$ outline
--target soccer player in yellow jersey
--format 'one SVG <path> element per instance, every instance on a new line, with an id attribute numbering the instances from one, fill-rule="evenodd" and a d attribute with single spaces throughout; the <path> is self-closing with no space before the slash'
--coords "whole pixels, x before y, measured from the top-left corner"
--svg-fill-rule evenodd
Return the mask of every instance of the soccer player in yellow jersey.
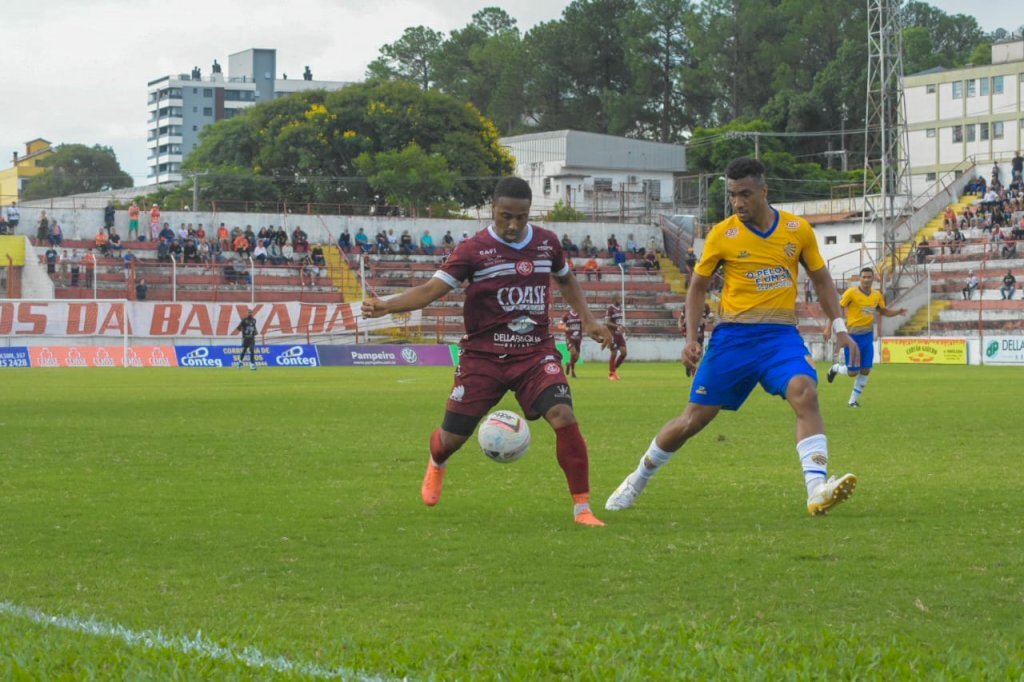
<path id="1" fill-rule="evenodd" d="M 860 273 L 860 281 L 858 286 L 848 288 L 841 297 L 840 304 L 846 311 L 846 324 L 851 338 L 857 345 L 860 351 L 859 365 L 851 363 L 849 348 L 844 349 L 845 355 L 845 364 L 834 363 L 827 374 L 828 383 L 832 383 L 837 374 L 855 377 L 854 387 L 848 402 L 849 407 L 860 408 L 859 398 L 865 387 L 873 364 L 873 329 L 876 312 L 888 317 L 907 314 L 905 307 L 897 310 L 887 308 L 882 293 L 872 288 L 875 273 L 871 267 L 863 267 Z M 833 325 L 830 320 L 826 325 L 824 336 L 826 341 L 830 339 Z"/>
<path id="2" fill-rule="evenodd" d="M 784 397 L 796 415 L 796 448 L 804 475 L 808 495 L 807 510 L 813 515 L 824 514 L 853 493 L 858 479 L 852 474 L 826 480 L 828 456 L 827 440 L 817 397 L 817 374 L 796 325 L 797 267 L 802 264 L 815 286 L 820 303 L 832 320 L 839 345 L 848 347 L 856 362 L 859 351 L 845 329 L 837 292 L 818 249 L 815 233 L 805 219 L 774 209 L 768 202 L 764 165 L 758 160 L 738 157 L 726 170 L 728 195 L 735 214 L 711 228 L 687 294 L 686 343 L 682 354 L 685 365 L 696 371 L 685 410 L 662 427 L 635 468 L 606 502 L 606 509 L 615 511 L 631 507 L 654 475 L 680 447 L 712 421 L 721 409 L 738 410 L 758 382 L 768 393 Z M 718 265 L 724 265 L 724 284 L 717 323 L 705 357 L 698 341 L 698 329 L 709 283 Z"/>

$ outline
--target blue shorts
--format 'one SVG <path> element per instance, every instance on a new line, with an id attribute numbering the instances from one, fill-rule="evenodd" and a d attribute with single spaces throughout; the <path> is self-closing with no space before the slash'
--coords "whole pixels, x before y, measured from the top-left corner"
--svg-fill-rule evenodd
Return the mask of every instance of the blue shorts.
<path id="1" fill-rule="evenodd" d="M 860 351 L 860 365 L 850 365 L 850 353 L 849 348 L 844 348 L 845 362 L 849 371 L 853 371 L 863 369 L 869 369 L 873 367 L 874 348 L 873 345 L 873 332 L 872 331 L 850 335 L 851 339 L 856 343 Z"/>
<path id="2" fill-rule="evenodd" d="M 724 324 L 716 327 L 711 337 L 706 355 L 700 363 L 691 388 L 690 401 L 698 404 L 716 406 L 737 411 L 758 383 L 770 394 L 783 397 L 791 379 L 799 375 L 809 376 L 817 383 L 817 372 L 810 360 L 810 354 L 795 326 L 772 324 Z"/>

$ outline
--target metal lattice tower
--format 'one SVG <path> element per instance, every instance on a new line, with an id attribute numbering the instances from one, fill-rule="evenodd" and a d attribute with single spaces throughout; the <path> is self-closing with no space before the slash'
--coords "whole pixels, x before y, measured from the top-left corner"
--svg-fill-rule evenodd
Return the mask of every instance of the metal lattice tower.
<path id="1" fill-rule="evenodd" d="M 899 18 L 901 0 L 867 0 L 868 24 L 868 52 L 865 131 L 864 182 L 865 220 L 870 219 L 880 223 L 887 246 L 896 239 L 894 228 L 903 209 L 913 206 L 908 172 L 909 168 L 908 139 L 906 126 L 902 124 L 905 119 L 905 104 L 902 87 L 903 70 L 901 28 Z"/>

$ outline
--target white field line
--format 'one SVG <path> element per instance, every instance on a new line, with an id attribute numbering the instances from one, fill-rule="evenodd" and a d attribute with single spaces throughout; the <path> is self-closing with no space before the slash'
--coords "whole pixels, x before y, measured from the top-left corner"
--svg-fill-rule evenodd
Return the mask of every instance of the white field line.
<path id="1" fill-rule="evenodd" d="M 52 615 L 5 601 L 0 601 L 0 614 L 78 633 L 121 640 L 131 646 L 166 650 L 224 661 L 241 663 L 248 667 L 272 670 L 276 672 L 304 675 L 315 679 L 331 679 L 352 680 L 360 682 L 390 682 L 390 678 L 368 674 L 342 667 L 330 668 L 308 662 L 287 659 L 281 656 L 268 656 L 250 645 L 239 651 L 221 646 L 205 637 L 198 631 L 194 637 L 165 635 L 161 630 L 144 630 L 136 632 L 121 625 L 102 622 L 91 617 Z"/>

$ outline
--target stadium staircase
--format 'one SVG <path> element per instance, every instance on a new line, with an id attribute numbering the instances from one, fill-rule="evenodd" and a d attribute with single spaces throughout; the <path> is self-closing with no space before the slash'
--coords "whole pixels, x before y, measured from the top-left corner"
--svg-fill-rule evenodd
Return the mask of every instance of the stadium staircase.
<path id="1" fill-rule="evenodd" d="M 685 275 L 676 265 L 671 259 L 664 255 L 660 255 L 658 260 L 661 268 L 662 275 L 669 284 L 671 292 L 685 296 L 686 290 L 686 279 Z"/>
<path id="2" fill-rule="evenodd" d="M 950 307 L 952 302 L 948 300 L 934 300 L 931 304 L 929 312 L 929 306 L 924 306 L 915 311 L 911 318 L 896 331 L 896 335 L 901 336 L 919 336 L 926 333 L 932 323 L 937 323 L 940 318 L 940 313 Z"/>
<path id="3" fill-rule="evenodd" d="M 325 256 L 331 280 L 334 286 L 342 295 L 344 301 L 350 302 L 359 300 L 361 296 L 361 288 L 359 284 L 358 277 L 344 253 L 337 247 L 325 249 Z"/>
<path id="4" fill-rule="evenodd" d="M 916 246 L 924 239 L 931 241 L 937 232 L 944 229 L 944 217 L 945 211 L 951 208 L 959 215 L 963 213 L 964 209 L 975 201 L 977 195 L 963 195 L 958 202 L 949 205 L 935 216 L 915 234 L 914 238 L 900 245 L 896 252 L 896 260 L 901 266 L 913 252 Z M 888 265 L 888 259 L 879 264 L 879 271 L 884 272 Z"/>

